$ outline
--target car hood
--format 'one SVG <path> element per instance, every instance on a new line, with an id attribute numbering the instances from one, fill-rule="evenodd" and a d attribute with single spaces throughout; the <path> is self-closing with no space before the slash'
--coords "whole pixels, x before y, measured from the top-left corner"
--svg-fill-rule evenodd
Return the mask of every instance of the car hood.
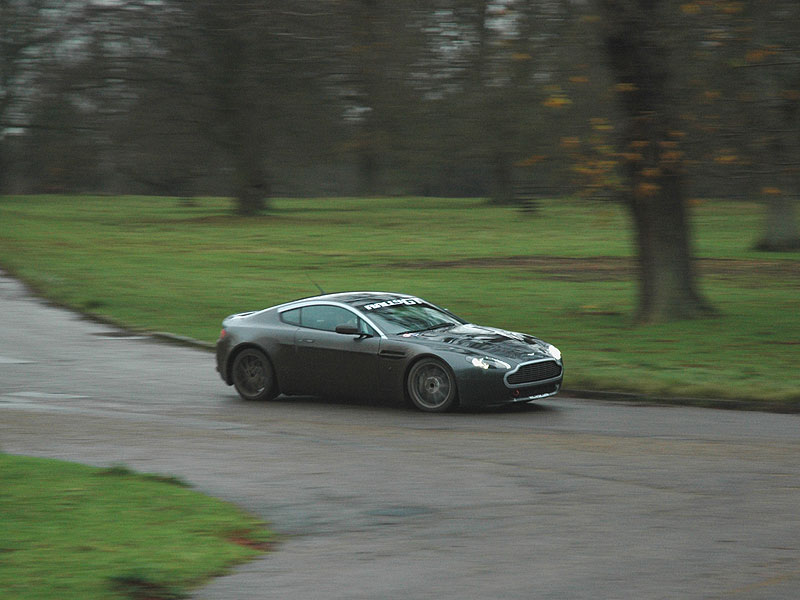
<path id="1" fill-rule="evenodd" d="M 547 349 L 548 344 L 530 335 L 470 324 L 465 324 L 449 328 L 401 335 L 409 341 L 415 341 L 425 344 L 442 344 L 452 350 L 471 355 L 483 355 L 523 362 L 547 358 L 552 358 Z"/>

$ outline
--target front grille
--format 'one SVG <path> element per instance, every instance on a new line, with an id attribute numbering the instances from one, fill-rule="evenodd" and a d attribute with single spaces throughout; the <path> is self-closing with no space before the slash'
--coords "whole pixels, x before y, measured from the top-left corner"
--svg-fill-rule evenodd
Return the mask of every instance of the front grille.
<path id="1" fill-rule="evenodd" d="M 522 385 L 554 378 L 561 375 L 562 369 L 560 365 L 553 360 L 542 361 L 523 364 L 515 371 L 507 375 L 506 380 L 509 385 Z"/>

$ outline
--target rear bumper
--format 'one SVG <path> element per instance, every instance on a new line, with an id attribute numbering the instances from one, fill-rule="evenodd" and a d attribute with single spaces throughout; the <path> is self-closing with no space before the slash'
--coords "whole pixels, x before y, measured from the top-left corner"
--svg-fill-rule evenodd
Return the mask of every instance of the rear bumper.
<path id="1" fill-rule="evenodd" d="M 229 344 L 223 339 L 219 339 L 216 345 L 216 350 L 215 354 L 216 358 L 216 369 L 219 375 L 224 382 L 229 385 L 232 383 L 229 379 L 227 371 L 227 358 L 229 350 Z"/>

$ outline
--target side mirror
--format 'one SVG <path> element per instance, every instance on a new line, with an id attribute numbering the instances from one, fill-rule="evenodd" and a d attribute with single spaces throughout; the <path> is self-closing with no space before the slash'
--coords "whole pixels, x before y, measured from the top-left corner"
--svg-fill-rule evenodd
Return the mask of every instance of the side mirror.
<path id="1" fill-rule="evenodd" d="M 355 335 L 361 338 L 366 337 L 371 337 L 370 334 L 361 331 L 359 327 L 351 325 L 346 325 L 337 325 L 335 329 L 336 333 L 347 335 Z"/>

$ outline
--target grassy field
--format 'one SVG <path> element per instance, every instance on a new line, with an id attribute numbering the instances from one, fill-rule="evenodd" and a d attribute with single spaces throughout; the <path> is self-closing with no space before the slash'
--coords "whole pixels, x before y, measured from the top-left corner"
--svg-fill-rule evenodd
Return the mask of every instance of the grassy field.
<path id="1" fill-rule="evenodd" d="M 0 197 L 0 264 L 55 301 L 143 330 L 167 331 L 213 342 L 225 315 L 317 293 L 311 279 L 328 291 L 366 288 L 406 292 L 427 298 L 474 322 L 534 333 L 562 348 L 566 363 L 565 387 L 630 392 L 653 396 L 741 399 L 800 406 L 800 254 L 755 253 L 749 249 L 760 232 L 763 209 L 754 203 L 702 202 L 692 208 L 701 290 L 720 312 L 719 317 L 664 325 L 635 326 L 632 321 L 636 289 L 629 222 L 622 208 L 613 204 L 563 200 L 543 201 L 539 215 L 525 216 L 513 208 L 491 207 L 476 199 L 393 198 L 389 199 L 281 199 L 270 215 L 248 219 L 232 216 L 230 200 L 199 199 L 187 204 L 174 199 L 143 197 L 45 197 Z"/>
<path id="2" fill-rule="evenodd" d="M 142 598 L 161 599 L 188 597 L 186 592 L 230 567 L 262 552 L 268 535 L 260 523 L 232 506 L 192 491 L 174 479 L 133 473 L 123 467 L 100 469 L 58 461 L 0 454 L 0 597 L 9 600 L 61 600 L 65 599 L 98 600 Z"/>

